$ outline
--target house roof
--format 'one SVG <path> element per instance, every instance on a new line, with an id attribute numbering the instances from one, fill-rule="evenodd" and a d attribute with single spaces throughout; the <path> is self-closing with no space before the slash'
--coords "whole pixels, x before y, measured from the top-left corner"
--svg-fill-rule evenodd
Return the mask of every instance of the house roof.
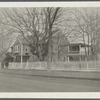
<path id="1" fill-rule="evenodd" d="M 90 45 L 82 43 L 70 43 L 67 45 L 71 46 L 72 44 L 72 46 L 77 45 L 86 46 L 90 46 Z"/>
<path id="2" fill-rule="evenodd" d="M 89 45 L 87 39 L 85 39 L 85 45 L 82 38 L 76 38 L 74 39 L 69 39 L 70 43 L 71 44 L 75 45 L 73 44 L 77 45 L 76 44 L 80 45 L 78 44 L 83 45 L 90 46 L 91 44 L 89 41 Z"/>
<path id="3" fill-rule="evenodd" d="M 68 46 L 71 45 L 69 46 L 74 45 L 72 46 L 77 45 L 86 46 L 90 46 L 90 45 L 82 43 L 82 41 L 74 41 L 76 42 L 72 41 L 74 42 L 69 42 L 69 40 L 68 39 L 64 40 L 65 39 L 61 40 L 62 42 L 61 41 L 61 46 L 66 46 L 64 45 Z M 29 44 L 25 39 L 20 36 L 18 37 L 17 38 L 13 45 L 11 46 L 19 44 L 21 40 L 21 43 L 28 45 Z M 27 39 L 31 42 L 33 42 L 34 38 L 35 37 L 29 36 L 27 36 Z M 57 36 L 55 36 L 57 35 L 53 36 L 53 38 L 52 42 L 57 42 Z M 43 43 L 44 41 L 45 40 L 41 40 L 40 43 Z"/>
<path id="4" fill-rule="evenodd" d="M 18 43 L 27 44 L 29 43 L 24 39 L 19 39 L 21 40 L 16 40 L 14 44 L 15 45 L 20 44 Z"/>
<path id="5" fill-rule="evenodd" d="M 21 37 L 17 37 L 17 38 L 13 45 L 12 46 L 14 45 L 18 45 L 20 43 L 28 45 L 30 43 L 28 43 L 26 39 L 25 41 L 25 39 Z M 31 36 L 27 36 L 28 41 L 31 41 L 29 42 L 33 41 L 33 38 Z"/>

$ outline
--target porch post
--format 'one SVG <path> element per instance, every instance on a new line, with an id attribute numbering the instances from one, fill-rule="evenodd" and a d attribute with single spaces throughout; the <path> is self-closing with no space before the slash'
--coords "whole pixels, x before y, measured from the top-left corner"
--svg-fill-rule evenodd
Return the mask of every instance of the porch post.
<path id="1" fill-rule="evenodd" d="M 22 62 L 23 64 L 23 45 L 21 41 L 21 69 L 23 66 Z"/>
<path id="2" fill-rule="evenodd" d="M 69 56 L 67 56 L 67 60 L 69 63 Z"/>
<path id="3" fill-rule="evenodd" d="M 21 39 L 18 39 L 21 44 L 21 68 L 23 68 L 23 45 L 21 41 L 19 40 Z"/>
<path id="4" fill-rule="evenodd" d="M 79 55 L 79 60 L 82 61 L 82 57 L 81 59 L 82 54 L 81 49 L 81 45 L 79 45 L 79 53 L 80 57 Z"/>

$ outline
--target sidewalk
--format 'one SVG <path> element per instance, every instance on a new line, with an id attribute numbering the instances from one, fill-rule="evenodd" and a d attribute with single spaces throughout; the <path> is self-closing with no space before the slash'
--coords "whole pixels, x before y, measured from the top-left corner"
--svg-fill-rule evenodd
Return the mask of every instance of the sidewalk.
<path id="1" fill-rule="evenodd" d="M 86 71 L 53 71 L 39 70 L 29 70 L 15 69 L 17 70 L 13 69 L 0 69 L 0 73 L 11 74 L 25 75 L 38 76 L 45 77 L 49 77 L 64 78 L 73 78 L 74 80 L 74 78 L 78 79 L 82 79 L 95 80 L 100 80 L 100 72 L 98 72 L 94 71 L 96 72 L 91 71 L 93 72 L 88 71 L 90 72 Z"/>

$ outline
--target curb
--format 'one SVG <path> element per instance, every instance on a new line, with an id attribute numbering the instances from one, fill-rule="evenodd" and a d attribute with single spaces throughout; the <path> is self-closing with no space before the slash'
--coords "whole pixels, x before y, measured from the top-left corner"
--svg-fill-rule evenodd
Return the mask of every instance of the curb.
<path id="1" fill-rule="evenodd" d="M 100 81 L 100 76 L 99 78 L 97 77 L 98 78 L 94 77 L 96 78 L 92 77 L 80 77 L 78 76 L 79 77 L 72 76 L 74 77 L 70 76 L 64 75 L 66 76 L 62 75 L 55 75 L 51 74 L 54 72 L 52 71 L 51 73 L 47 74 L 43 73 L 43 72 L 44 71 L 39 71 L 42 72 L 42 75 L 41 73 L 37 74 L 32 73 L 32 71 L 29 72 L 30 71 L 25 70 L 17 70 L 7 69 L 3 69 L 5 70 L 0 70 L 0 73 L 10 74 L 23 75 L 34 76 L 43 77 L 56 78 L 62 78 L 66 79 L 64 78 L 71 79 L 75 79 L 88 80 L 93 80 Z M 37 70 L 34 70 L 33 72 L 37 71 L 38 72 Z M 13 71 L 17 71 L 15 72 L 11 72 Z M 60 73 L 58 72 L 57 72 L 58 74 Z M 16 72 L 18 71 L 20 72 Z M 47 71 L 46 73 L 48 73 Z M 81 71 L 80 73 L 82 73 Z M 70 73 L 71 73 L 71 72 L 70 71 Z M 100 74 L 99 73 L 99 75 L 100 75 Z"/>

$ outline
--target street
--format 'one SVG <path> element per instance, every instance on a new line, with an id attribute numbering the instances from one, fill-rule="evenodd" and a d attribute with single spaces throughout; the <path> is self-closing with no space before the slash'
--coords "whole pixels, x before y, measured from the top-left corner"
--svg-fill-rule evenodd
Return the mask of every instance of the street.
<path id="1" fill-rule="evenodd" d="M 75 79 L 59 78 L 52 78 L 48 77 L 32 76 L 24 75 L 12 74 L 0 73 L 0 92 L 100 92 L 100 80 L 89 80 Z"/>

